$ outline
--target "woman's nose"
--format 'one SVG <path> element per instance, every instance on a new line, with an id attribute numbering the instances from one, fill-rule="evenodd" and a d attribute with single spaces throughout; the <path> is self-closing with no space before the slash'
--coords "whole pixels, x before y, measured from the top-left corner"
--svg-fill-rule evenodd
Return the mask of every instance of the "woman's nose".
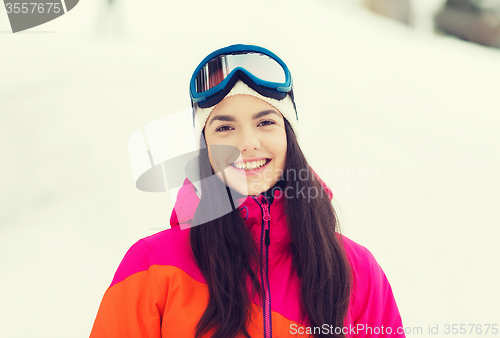
<path id="1" fill-rule="evenodd" d="M 240 151 L 258 149 L 260 146 L 260 140 L 258 135 L 255 131 L 250 128 L 245 128 L 241 130 L 239 143 L 240 145 Z"/>

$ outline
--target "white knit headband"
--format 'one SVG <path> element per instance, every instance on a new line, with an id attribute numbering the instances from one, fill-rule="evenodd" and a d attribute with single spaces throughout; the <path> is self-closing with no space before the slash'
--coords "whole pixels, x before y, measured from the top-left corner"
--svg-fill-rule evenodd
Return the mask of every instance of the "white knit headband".
<path id="1" fill-rule="evenodd" d="M 225 97 L 229 97 L 242 94 L 245 95 L 250 95 L 258 98 L 266 102 L 279 111 L 290 124 L 294 132 L 297 139 L 298 139 L 298 122 L 294 104 L 290 96 L 288 94 L 283 100 L 277 100 L 263 96 L 251 88 L 241 80 L 239 80 Z M 202 131 L 209 117 L 215 106 L 207 108 L 202 108 L 196 107 L 194 112 L 195 114 L 194 122 L 195 124 L 194 129 L 196 145 L 199 147 Z"/>

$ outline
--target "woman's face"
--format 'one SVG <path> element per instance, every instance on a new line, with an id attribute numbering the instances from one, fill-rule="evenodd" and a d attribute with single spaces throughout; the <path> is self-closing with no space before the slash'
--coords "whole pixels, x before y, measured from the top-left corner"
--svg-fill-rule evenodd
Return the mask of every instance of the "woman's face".
<path id="1" fill-rule="evenodd" d="M 212 167 L 222 181 L 221 169 L 223 169 L 228 185 L 233 189 L 245 195 L 257 195 L 269 189 L 280 179 L 285 167 L 287 143 L 283 116 L 273 107 L 265 101 L 250 95 L 235 95 L 224 99 L 216 106 L 209 117 L 205 126 L 204 133 L 210 160 Z M 219 145 L 228 145 L 233 147 L 213 147 Z"/>

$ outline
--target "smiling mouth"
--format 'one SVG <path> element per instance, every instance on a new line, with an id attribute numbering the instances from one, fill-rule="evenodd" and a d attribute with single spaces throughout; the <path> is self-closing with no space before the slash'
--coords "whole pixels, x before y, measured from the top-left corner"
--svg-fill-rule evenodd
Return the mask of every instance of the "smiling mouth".
<path id="1" fill-rule="evenodd" d="M 259 169 L 260 168 L 264 166 L 272 160 L 270 159 L 261 159 L 263 160 L 249 162 L 245 162 L 233 163 L 230 165 L 237 169 L 246 171 Z"/>

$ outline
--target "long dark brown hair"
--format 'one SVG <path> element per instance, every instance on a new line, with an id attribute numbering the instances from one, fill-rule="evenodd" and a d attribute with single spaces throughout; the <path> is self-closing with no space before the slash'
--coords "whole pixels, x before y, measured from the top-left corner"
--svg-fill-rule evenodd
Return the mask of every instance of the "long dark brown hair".
<path id="1" fill-rule="evenodd" d="M 320 327 L 324 324 L 342 328 L 349 304 L 351 281 L 351 274 L 348 261 L 340 241 L 335 233 L 340 231 L 337 215 L 326 192 L 317 194 L 317 198 L 311 198 L 295 192 L 300 191 L 323 191 L 321 185 L 311 170 L 289 123 L 284 119 L 287 139 L 286 163 L 283 177 L 285 184 L 283 190 L 289 189 L 294 192 L 292 198 L 284 198 L 287 223 L 291 236 L 292 265 L 301 281 L 300 291 L 301 320 L 313 327 Z M 263 291 L 257 276 L 258 248 L 242 218 L 237 208 L 221 217 L 216 217 L 221 208 L 218 196 L 223 196 L 230 191 L 220 180 L 216 179 L 211 184 L 205 180 L 201 180 L 202 197 L 192 223 L 204 225 L 191 227 L 189 235 L 191 248 L 196 262 L 208 285 L 209 295 L 208 305 L 198 324 L 195 338 L 199 338 L 208 332 L 212 332 L 212 338 L 232 338 L 240 334 L 250 338 L 247 329 L 251 316 L 251 301 L 246 286 L 246 280 L 250 281 L 254 292 L 262 299 Z M 207 177 L 213 174 L 207 153 L 202 151 L 199 158 L 200 170 L 200 177 Z M 339 334 L 315 334 L 314 337 L 344 337 L 340 331 Z M 200 222 L 203 217 L 216 218 L 208 222 Z M 308 172 L 307 179 L 303 179 L 304 175 L 297 174 Z"/>

